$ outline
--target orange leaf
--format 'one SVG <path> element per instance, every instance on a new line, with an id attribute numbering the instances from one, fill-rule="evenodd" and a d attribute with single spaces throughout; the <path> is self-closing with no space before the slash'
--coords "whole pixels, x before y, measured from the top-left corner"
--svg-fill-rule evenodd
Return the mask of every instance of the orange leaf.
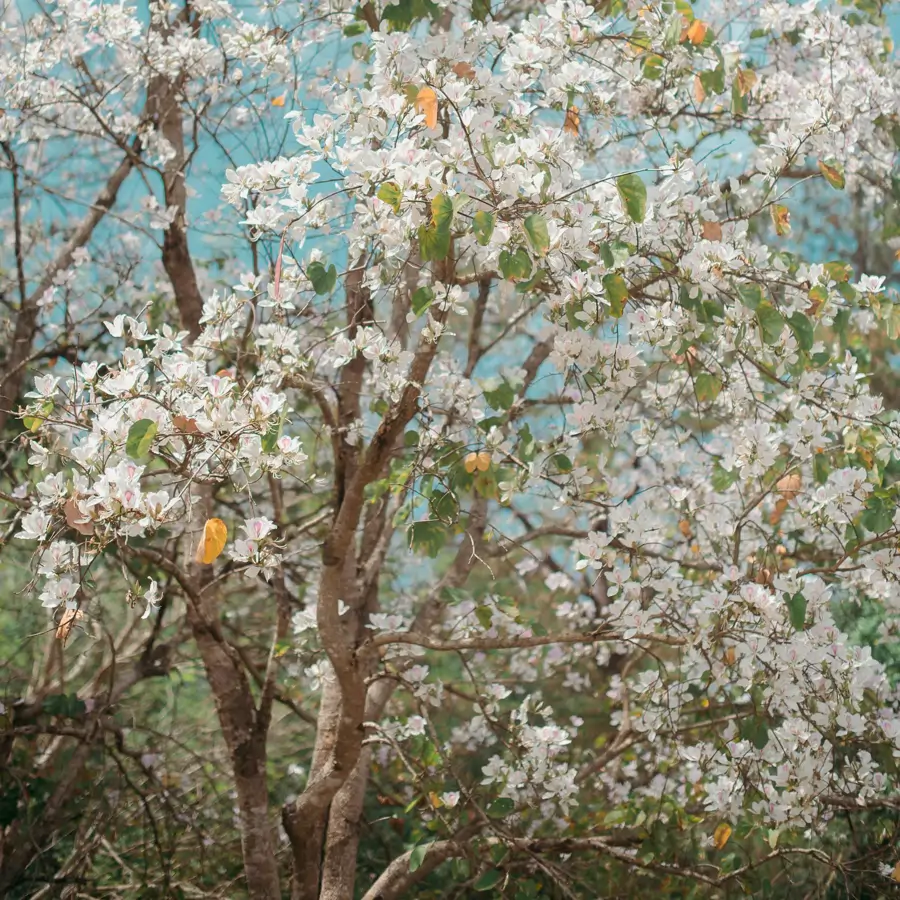
<path id="1" fill-rule="evenodd" d="M 199 428 L 195 420 L 184 416 L 177 415 L 172 417 L 173 426 L 180 432 L 186 434 L 194 434 L 199 433 Z"/>
<path id="2" fill-rule="evenodd" d="M 284 107 L 286 100 L 286 93 L 279 96 L 272 99 L 271 102 L 272 106 L 277 107 Z"/>
<path id="3" fill-rule="evenodd" d="M 708 25 L 701 20 L 695 19 L 688 28 L 686 34 L 686 38 L 695 46 L 700 45 L 704 40 L 708 30 Z"/>
<path id="4" fill-rule="evenodd" d="M 711 241 L 721 241 L 722 237 L 722 227 L 720 223 L 711 221 L 704 221 L 702 224 L 702 235 L 704 239 Z"/>
<path id="5" fill-rule="evenodd" d="M 802 481 L 799 473 L 791 473 L 778 480 L 776 484 L 776 489 L 786 501 L 794 500 L 800 492 Z"/>
<path id="6" fill-rule="evenodd" d="M 93 533 L 94 529 L 93 523 L 89 521 L 82 521 L 84 516 L 79 508 L 75 498 L 70 498 L 64 505 L 63 509 L 66 521 L 69 526 L 79 533 L 85 535 L 89 535 Z"/>
<path id="7" fill-rule="evenodd" d="M 460 61 L 453 66 L 452 69 L 453 73 L 462 78 L 469 80 L 473 80 L 476 74 L 474 69 L 468 62 Z"/>
<path id="8" fill-rule="evenodd" d="M 900 862 L 897 862 L 894 867 L 890 876 L 892 880 L 896 882 L 900 882 Z"/>
<path id="9" fill-rule="evenodd" d="M 223 552 L 227 539 L 227 526 L 220 518 L 210 518 L 205 523 L 201 539 L 196 552 L 195 561 L 201 564 L 210 564 Z"/>
<path id="10" fill-rule="evenodd" d="M 730 646 L 725 649 L 724 660 L 728 666 L 734 665 L 736 661 L 736 650 L 734 646 Z"/>
<path id="11" fill-rule="evenodd" d="M 477 471 L 485 472 L 490 468 L 491 458 L 491 454 L 485 451 L 479 452 L 472 452 L 467 455 L 464 460 L 464 466 L 467 473 L 471 474 Z"/>
<path id="12" fill-rule="evenodd" d="M 572 106 L 567 109 L 563 129 L 564 132 L 577 136 L 579 134 L 580 118 L 578 108 L 574 106 Z"/>
<path id="13" fill-rule="evenodd" d="M 697 104 L 701 104 L 706 98 L 706 92 L 701 79 L 698 75 L 695 74 L 693 86 L 693 95 Z"/>
<path id="14" fill-rule="evenodd" d="M 63 612 L 56 630 L 56 638 L 62 642 L 64 647 L 77 621 L 84 618 L 84 613 L 78 609 L 70 609 L 66 608 Z"/>
<path id="15" fill-rule="evenodd" d="M 772 525 L 778 525 L 782 517 L 788 506 L 788 500 L 781 498 L 776 501 L 775 507 L 769 518 L 769 523 Z"/>
<path id="16" fill-rule="evenodd" d="M 437 124 L 438 110 L 438 102 L 436 92 L 431 88 L 426 86 L 420 89 L 415 100 L 415 108 L 417 113 L 424 115 L 427 128 L 435 128 Z"/>
<path id="17" fill-rule="evenodd" d="M 730 825 L 723 822 L 716 827 L 713 837 L 714 846 L 718 850 L 723 850 L 732 834 L 732 829 Z"/>

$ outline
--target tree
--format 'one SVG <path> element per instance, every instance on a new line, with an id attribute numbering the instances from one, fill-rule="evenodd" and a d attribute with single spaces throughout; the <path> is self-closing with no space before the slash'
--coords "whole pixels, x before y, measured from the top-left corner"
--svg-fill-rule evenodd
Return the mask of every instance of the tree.
<path id="1" fill-rule="evenodd" d="M 412 896 L 611 897 L 622 883 L 670 892 L 771 886 L 792 878 L 888 886 L 894 868 L 900 716 L 892 677 L 847 605 L 871 607 L 884 637 L 897 629 L 900 441 L 896 415 L 868 386 L 867 334 L 898 338 L 895 290 L 804 240 L 798 196 L 852 198 L 870 222 L 891 190 L 899 126 L 897 67 L 875 6 L 724 2 L 708 13 L 686 2 L 420 3 L 251 7 L 194 1 L 144 10 L 66 2 L 12 26 L 0 66 L 12 253 L 4 294 L 12 313 L 1 384 L 12 555 L 28 546 L 34 576 L 27 589 L 54 618 L 46 665 L 7 715 L 3 752 L 42 779 L 66 766 L 40 797 L 17 782 L 4 795 L 0 889 L 23 890 L 50 845 L 76 830 L 93 754 L 110 739 L 150 791 L 159 777 L 115 712 L 128 693 L 198 655 L 222 732 L 248 897 L 336 900 Z M 276 704 L 305 737 L 304 782 L 293 797 L 270 759 Z M 857 826 L 867 838 L 848 855 L 839 837 Z M 74 669 L 72 648 L 108 630 Z M 367 821 L 383 849 L 368 853 Z"/>

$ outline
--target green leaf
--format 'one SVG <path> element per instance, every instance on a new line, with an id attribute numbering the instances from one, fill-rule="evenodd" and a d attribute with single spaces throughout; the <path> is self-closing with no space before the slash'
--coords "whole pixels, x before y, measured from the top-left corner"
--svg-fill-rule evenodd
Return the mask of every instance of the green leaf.
<path id="1" fill-rule="evenodd" d="M 549 247 L 549 235 L 548 228 L 545 218 L 539 214 L 535 213 L 525 218 L 523 223 L 523 227 L 534 251 L 541 256 L 545 255 Z"/>
<path id="2" fill-rule="evenodd" d="M 450 248 L 450 230 L 443 231 L 439 229 L 420 226 L 418 234 L 420 253 L 423 261 L 434 261 L 446 259 Z"/>
<path id="3" fill-rule="evenodd" d="M 408 529 L 408 537 L 409 547 L 415 551 L 425 553 L 432 558 L 436 557 L 445 545 L 447 533 L 445 525 L 437 520 L 424 520 L 413 523 Z"/>
<path id="4" fill-rule="evenodd" d="M 490 0 L 472 0 L 471 7 L 471 14 L 473 19 L 477 21 L 484 22 L 491 14 Z"/>
<path id="5" fill-rule="evenodd" d="M 510 798 L 501 797 L 495 800 L 486 807 L 486 814 L 492 818 L 503 818 L 515 811 L 515 802 Z"/>
<path id="6" fill-rule="evenodd" d="M 764 300 L 764 296 L 761 286 L 755 283 L 745 283 L 737 286 L 737 292 L 742 305 L 755 311 Z"/>
<path id="7" fill-rule="evenodd" d="M 715 96 L 723 93 L 725 89 L 725 74 L 724 67 L 721 63 L 716 69 L 703 71 L 699 75 L 700 80 L 705 92 L 709 96 Z"/>
<path id="8" fill-rule="evenodd" d="M 882 534 L 888 531 L 893 525 L 894 504 L 879 496 L 873 495 L 868 498 L 865 509 L 860 522 L 866 529 L 874 534 Z"/>
<path id="9" fill-rule="evenodd" d="M 771 305 L 767 300 L 759 305 L 756 311 L 757 318 L 762 334 L 763 340 L 769 344 L 774 344 L 778 342 L 784 325 L 784 319 L 775 307 Z"/>
<path id="10" fill-rule="evenodd" d="M 61 716 L 73 718 L 83 715 L 86 710 L 86 705 L 84 701 L 78 698 L 76 694 L 52 694 L 45 696 L 41 704 L 44 712 L 52 716 Z"/>
<path id="11" fill-rule="evenodd" d="M 482 605 L 475 608 L 476 617 L 479 623 L 485 629 L 489 629 L 492 627 L 493 613 L 489 607 Z"/>
<path id="12" fill-rule="evenodd" d="M 555 465 L 559 473 L 564 474 L 571 472 L 573 468 L 573 464 L 569 458 L 562 454 L 557 454 L 552 457 L 552 461 Z"/>
<path id="13" fill-rule="evenodd" d="M 504 876 L 502 871 L 493 869 L 484 873 L 473 885 L 473 889 L 478 892 L 482 892 L 487 891 L 493 888 L 502 881 Z"/>
<path id="14" fill-rule="evenodd" d="M 793 628 L 798 631 L 805 630 L 807 606 L 807 601 L 802 593 L 795 593 L 793 596 L 786 594 L 784 596 L 788 609 L 790 622 Z"/>
<path id="15" fill-rule="evenodd" d="M 743 739 L 748 740 L 759 750 L 764 749 L 768 742 L 769 733 L 767 723 L 762 719 L 756 717 L 742 720 L 740 724 L 740 732 Z"/>
<path id="16" fill-rule="evenodd" d="M 464 193 L 458 193 L 453 196 L 451 202 L 454 215 L 467 206 L 472 200 L 470 196 Z"/>
<path id="17" fill-rule="evenodd" d="M 517 293 L 526 293 L 533 290 L 537 290 L 542 287 L 547 276 L 546 270 L 542 269 L 538 269 L 532 277 L 526 281 L 517 283 L 515 288 Z"/>
<path id="18" fill-rule="evenodd" d="M 391 206 L 395 213 L 399 213 L 402 196 L 402 189 L 394 182 L 386 182 L 381 185 L 376 193 L 377 198 L 387 203 Z"/>
<path id="19" fill-rule="evenodd" d="M 600 256 L 605 266 L 610 269 L 619 268 L 623 267 L 631 254 L 628 245 L 620 241 L 614 241 L 607 243 L 602 243 L 599 247 Z"/>
<path id="20" fill-rule="evenodd" d="M 41 405 L 39 413 L 33 416 L 26 416 L 22 419 L 24 427 L 33 433 L 36 433 L 49 415 L 53 411 L 54 405 L 52 400 L 47 400 Z"/>
<path id="21" fill-rule="evenodd" d="M 431 204 L 432 210 L 432 227 L 441 232 L 449 233 L 454 215 L 454 209 L 452 200 L 445 194 L 441 193 L 434 197 Z"/>
<path id="22" fill-rule="evenodd" d="M 368 27 L 365 22 L 354 22 L 349 25 L 345 26 L 343 30 L 343 34 L 348 37 L 358 36 L 366 31 Z"/>
<path id="23" fill-rule="evenodd" d="M 646 212 L 646 186 L 638 174 L 630 173 L 618 177 L 616 181 L 617 190 L 623 205 L 630 218 L 637 223 L 643 223 Z"/>
<path id="24" fill-rule="evenodd" d="M 126 453 L 133 459 L 141 459 L 148 454 L 153 440 L 157 433 L 158 428 L 157 423 L 149 419 L 143 419 L 134 423 L 129 430 L 126 441 Z"/>
<path id="25" fill-rule="evenodd" d="M 329 294 L 334 288 L 337 280 L 337 271 L 333 264 L 326 269 L 324 265 L 318 261 L 313 261 L 307 268 L 306 274 L 310 281 L 316 294 L 319 295 Z"/>
<path id="26" fill-rule="evenodd" d="M 495 218 L 494 214 L 483 211 L 477 211 L 473 217 L 473 230 L 477 241 L 481 246 L 485 246 L 489 243 L 494 230 L 495 222 Z"/>
<path id="27" fill-rule="evenodd" d="M 650 81 L 654 81 L 659 80 L 663 72 L 664 62 L 663 58 L 654 54 L 652 54 L 645 59 L 643 66 L 643 70 L 644 78 Z"/>
<path id="28" fill-rule="evenodd" d="M 388 22 L 391 31 L 408 31 L 413 22 L 429 17 L 434 21 L 441 10 L 432 0 L 399 0 L 399 2 L 385 6 L 382 16 L 383 20 Z"/>
<path id="29" fill-rule="evenodd" d="M 280 419 L 271 425 L 263 437 L 261 443 L 262 450 L 266 453 L 271 453 L 275 451 L 277 440 L 281 435 L 283 424 L 283 419 Z"/>
<path id="30" fill-rule="evenodd" d="M 812 348 L 814 341 L 814 327 L 812 323 L 803 313 L 795 312 L 792 316 L 787 319 L 787 323 L 793 332 L 796 338 L 801 350 L 808 352 Z"/>
<path id="31" fill-rule="evenodd" d="M 8 788 L 0 793 L 0 828 L 4 828 L 12 823 L 18 817 L 18 807 L 21 790 L 18 785 L 13 784 Z"/>
<path id="32" fill-rule="evenodd" d="M 525 247 L 518 247 L 515 252 L 501 251 L 499 259 L 499 267 L 503 278 L 514 281 L 524 281 L 530 277 L 532 269 L 532 263 Z"/>
<path id="33" fill-rule="evenodd" d="M 818 167 L 823 176 L 832 187 L 837 190 L 843 190 L 845 186 L 845 181 L 844 168 L 834 160 L 830 161 L 820 161 L 818 163 Z"/>
<path id="34" fill-rule="evenodd" d="M 698 375 L 695 381 L 695 390 L 698 401 L 702 403 L 715 401 L 722 389 L 723 385 L 721 380 L 713 374 L 704 372 Z"/>
<path id="35" fill-rule="evenodd" d="M 458 519 L 459 503 L 456 497 L 452 492 L 446 491 L 435 491 L 431 496 L 429 505 L 433 515 L 444 522 L 454 522 Z"/>
<path id="36" fill-rule="evenodd" d="M 499 410 L 508 410 L 512 405 L 515 400 L 515 393 L 511 386 L 504 381 L 496 388 L 484 391 L 484 397 L 492 409 Z"/>
<path id="37" fill-rule="evenodd" d="M 831 464 L 829 458 L 823 453 L 815 453 L 813 456 L 813 470 L 814 480 L 819 484 L 825 484 L 831 471 Z"/>
<path id="38" fill-rule="evenodd" d="M 738 477 L 738 472 L 736 468 L 730 471 L 724 468 L 718 460 L 714 464 L 711 482 L 713 489 L 718 492 L 723 492 L 733 485 L 736 481 Z"/>
<path id="39" fill-rule="evenodd" d="M 624 313 L 625 306 L 629 298 L 629 292 L 627 284 L 622 276 L 616 273 L 612 273 L 604 276 L 602 281 L 607 298 L 610 303 L 610 311 L 612 316 L 619 319 Z"/>
<path id="40" fill-rule="evenodd" d="M 434 839 L 420 844 L 416 845 L 410 853 L 409 862 L 409 872 L 415 872 L 420 868 L 428 851 L 434 842 Z"/>
<path id="41" fill-rule="evenodd" d="M 411 308 L 416 318 L 426 311 L 434 299 L 434 292 L 432 288 L 428 286 L 424 286 L 417 289 L 413 294 L 411 300 Z"/>

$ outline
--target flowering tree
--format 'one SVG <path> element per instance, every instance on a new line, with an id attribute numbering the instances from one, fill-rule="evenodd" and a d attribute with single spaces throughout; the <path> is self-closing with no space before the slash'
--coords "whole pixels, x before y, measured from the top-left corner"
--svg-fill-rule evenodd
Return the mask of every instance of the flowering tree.
<path id="1" fill-rule="evenodd" d="M 196 647 L 228 752 L 250 898 L 414 897 L 429 877 L 503 897 L 602 896 L 629 874 L 686 889 L 744 883 L 799 856 L 829 875 L 836 865 L 894 871 L 887 844 L 863 862 L 841 861 L 820 835 L 830 822 L 895 809 L 900 701 L 882 664 L 835 622 L 838 604 L 879 604 L 884 637 L 897 631 L 900 440 L 896 416 L 868 386 L 867 334 L 898 335 L 898 309 L 884 279 L 808 246 L 791 222 L 811 194 L 840 210 L 851 195 L 871 221 L 890 190 L 900 124 L 899 72 L 872 3 L 836 9 L 825 3 L 557 1 L 546 5 L 430 2 L 233 6 L 221 0 L 130 7 L 68 0 L 5 28 L 0 129 L 11 203 L 5 298 L 16 297 L 3 366 L 1 417 L 22 461 L 7 470 L 8 533 L 33 550 L 33 594 L 53 618 L 58 661 L 7 716 L 10 740 L 44 716 L 74 722 L 82 739 L 56 804 L 39 827 L 17 805 L 5 821 L 0 887 L 10 889 L 60 825 L 52 815 L 71 794 L 114 705 L 142 679 L 165 674 Z M 315 741 L 295 795 L 276 805 L 267 751 L 276 703 Z M 408 841 L 380 871 L 356 878 L 365 804 L 375 795 L 404 809 Z M 91 650 L 97 667 L 46 705 L 82 632 L 99 634 L 110 604 L 135 607 L 124 630 Z M 242 643 L 249 628 L 266 630 L 262 653 Z"/>

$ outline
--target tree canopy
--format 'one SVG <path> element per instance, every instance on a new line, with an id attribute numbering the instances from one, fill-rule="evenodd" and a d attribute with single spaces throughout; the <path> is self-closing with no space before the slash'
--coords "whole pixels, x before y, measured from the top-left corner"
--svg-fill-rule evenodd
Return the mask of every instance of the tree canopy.
<path id="1" fill-rule="evenodd" d="M 373 0 L 119 2 L 56 0 L 5 10 L 0 48 L 0 183 L 6 239 L 0 260 L 5 341 L 0 349 L 3 677 L 0 701 L 0 896 L 24 898 L 554 898 L 791 896 L 886 897 L 900 880 L 900 652 L 900 441 L 896 259 L 900 251 L 900 71 L 890 38 L 891 6 L 877 1 Z"/>

